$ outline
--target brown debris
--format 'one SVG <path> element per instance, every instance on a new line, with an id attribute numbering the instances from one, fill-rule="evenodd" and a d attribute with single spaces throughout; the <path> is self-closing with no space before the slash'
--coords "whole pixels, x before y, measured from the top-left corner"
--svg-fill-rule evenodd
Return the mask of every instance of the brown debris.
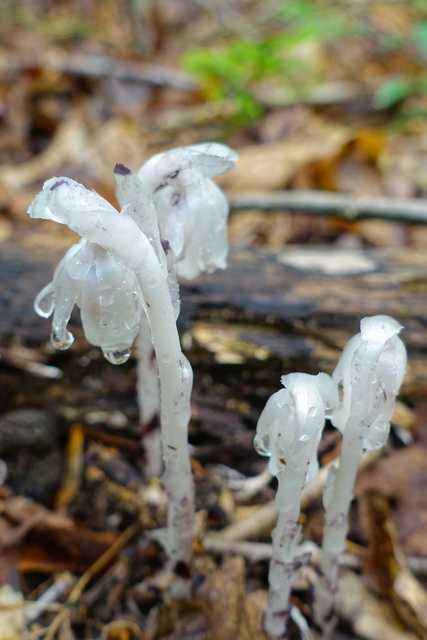
<path id="1" fill-rule="evenodd" d="M 335 3 L 334 16 L 364 31 L 323 39 L 322 23 L 329 3 L 307 0 L 298 18 L 280 15 L 299 3 L 272 2 L 83 0 L 2 1 L 0 11 L 0 333 L 0 476 L 0 584 L 0 633 L 24 634 L 21 604 L 42 597 L 66 569 L 73 572 L 69 589 L 31 623 L 29 634 L 51 640 L 264 640 L 262 621 L 267 595 L 267 568 L 276 513 L 273 480 L 268 479 L 251 493 L 232 489 L 223 466 L 243 480 L 258 478 L 266 466 L 253 449 L 253 429 L 267 397 L 279 388 L 281 375 L 290 371 L 331 371 L 345 342 L 357 330 L 359 318 L 381 312 L 395 316 L 406 326 L 402 336 L 410 351 L 409 367 L 389 443 L 377 463 L 360 473 L 351 523 L 353 556 L 347 553 L 336 604 L 343 622 L 333 640 L 360 637 L 370 640 L 413 640 L 426 637 L 426 422 L 425 310 L 427 230 L 421 225 L 427 195 L 425 53 L 415 38 L 427 19 L 422 3 Z M 233 211 L 229 219 L 232 250 L 228 271 L 203 276 L 193 286 L 183 285 L 180 330 L 196 375 L 190 438 L 197 488 L 198 526 L 193 573 L 194 598 L 187 602 L 167 602 L 162 550 L 149 533 L 165 524 L 166 496 L 160 481 L 142 478 L 134 363 L 112 370 L 84 340 L 76 318 L 72 320 L 76 341 L 69 353 L 56 354 L 48 344 L 49 322 L 33 315 L 33 295 L 52 278 L 54 264 L 76 236 L 47 222 L 30 222 L 25 210 L 44 181 L 54 175 L 68 175 L 115 203 L 112 169 L 116 161 L 135 169 L 154 152 L 213 139 L 225 141 L 240 151 L 239 168 L 218 181 L 236 199 L 249 190 L 252 211 Z M 216 65 L 229 44 L 254 45 L 292 36 L 295 23 L 302 42 L 276 52 L 286 67 L 270 76 L 268 55 L 253 86 L 228 80 L 224 89 L 220 74 L 191 79 L 182 68 L 181 55 L 198 46 Z M 324 470 L 303 492 L 304 530 L 313 551 L 313 563 L 295 586 L 293 602 L 310 622 L 310 592 L 322 522 L 321 494 L 327 466 L 339 452 L 340 434 L 327 429 L 319 457 Z M 409 94 L 390 106 L 381 106 L 376 95 L 393 78 L 408 82 Z M 381 205 L 385 220 L 361 221 L 351 217 L 357 197 Z M 260 120 L 241 124 L 247 92 L 260 101 Z M 263 212 L 253 198 L 257 189 L 272 198 L 287 197 L 274 212 Z M 318 200 L 335 202 L 335 219 L 324 209 L 314 217 L 306 196 L 314 191 Z M 399 209 L 405 220 L 390 224 L 391 201 Z M 316 32 L 306 41 L 303 26 L 315 16 Z M 422 212 L 415 227 L 407 225 L 408 211 Z M 304 206 L 291 213 L 290 198 L 306 198 Z M 10 621 L 7 603 L 20 605 Z M 357 505 L 362 506 L 364 528 L 357 521 Z M 7 411 L 24 411 L 16 421 Z M 293 624 L 289 637 L 302 637 Z"/>

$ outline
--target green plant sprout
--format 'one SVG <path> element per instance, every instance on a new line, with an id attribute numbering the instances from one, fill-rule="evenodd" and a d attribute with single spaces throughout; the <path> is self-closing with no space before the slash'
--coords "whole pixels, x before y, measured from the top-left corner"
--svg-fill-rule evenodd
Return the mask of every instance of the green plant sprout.
<path id="1" fill-rule="evenodd" d="M 285 85 L 296 101 L 304 97 L 318 81 L 326 75 L 322 60 L 303 60 L 297 47 L 312 42 L 327 42 L 354 32 L 354 26 L 345 20 L 344 14 L 331 9 L 320 8 L 311 0 L 290 0 L 281 4 L 276 16 L 274 31 L 258 35 L 246 40 L 231 38 L 227 43 L 220 47 L 189 50 L 182 58 L 183 67 L 197 77 L 201 83 L 201 91 L 209 101 L 220 103 L 231 99 L 235 106 L 235 121 L 241 123 L 259 119 L 264 110 L 264 103 L 257 95 L 256 89 L 259 84 L 274 82 L 281 86 Z"/>

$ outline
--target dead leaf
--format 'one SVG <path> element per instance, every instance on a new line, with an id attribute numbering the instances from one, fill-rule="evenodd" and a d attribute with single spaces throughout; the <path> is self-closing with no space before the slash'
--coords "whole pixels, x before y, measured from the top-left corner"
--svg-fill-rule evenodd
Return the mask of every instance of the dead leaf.
<path id="1" fill-rule="evenodd" d="M 76 571 L 83 571 L 105 552 L 117 539 L 117 535 L 109 531 L 98 532 L 90 531 L 73 519 L 50 510 L 28 499 L 21 497 L 11 497 L 0 502 L 0 524 L 3 520 L 9 525 L 0 529 L 2 536 L 0 546 L 4 553 L 20 552 L 17 567 L 19 571 L 48 571 L 64 569 L 70 569 Z M 32 531 L 31 541 L 26 541 L 25 536 Z"/>
<path id="2" fill-rule="evenodd" d="M 359 500 L 362 507 L 362 514 L 369 540 L 369 548 L 363 564 L 364 573 L 380 594 L 393 602 L 395 611 L 400 621 L 408 630 L 415 631 L 420 638 L 427 638 L 427 593 L 421 584 L 411 572 L 408 567 L 397 542 L 392 520 L 390 502 L 377 491 L 369 491 Z"/>
<path id="3" fill-rule="evenodd" d="M 224 559 L 222 567 L 210 575 L 206 580 L 202 588 L 202 592 L 205 596 L 207 604 L 206 612 L 207 624 L 207 640 L 234 640 L 240 636 L 240 629 L 244 612 L 245 588 L 245 577 L 244 562 L 241 557 L 233 557 Z"/>
<path id="4" fill-rule="evenodd" d="M 46 150 L 25 163 L 15 166 L 6 166 L 0 167 L 0 181 L 10 188 L 17 189 L 29 184 L 42 181 L 58 172 L 58 167 L 66 161 L 79 164 L 87 151 L 87 140 L 88 132 L 78 111 L 74 115 L 70 115 L 58 128 L 51 143 Z"/>
<path id="5" fill-rule="evenodd" d="M 427 480 L 426 465 L 426 448 L 417 443 L 408 447 L 394 451 L 386 458 L 380 460 L 372 467 L 363 471 L 359 476 L 356 483 L 356 495 L 359 497 L 368 490 L 380 491 L 386 497 L 394 502 L 393 515 L 393 521 L 399 544 L 406 555 L 427 556 L 427 539 L 425 533 L 425 524 L 427 516 L 427 495 L 425 489 Z"/>
<path id="6" fill-rule="evenodd" d="M 221 567 L 209 574 L 200 590 L 199 595 L 206 604 L 206 627 L 207 631 L 206 640 L 256 640 L 265 640 L 266 637 L 262 629 L 262 622 L 266 604 L 267 592 L 263 591 L 257 591 L 247 596 L 245 589 L 245 567 L 243 558 L 239 556 L 232 556 L 224 559 Z"/>
<path id="7" fill-rule="evenodd" d="M 384 129 L 374 128 L 361 128 L 357 130 L 355 137 L 355 149 L 360 158 L 368 161 L 375 162 L 377 161 L 384 149 L 386 144 L 386 134 Z"/>
<path id="8" fill-rule="evenodd" d="M 257 590 L 247 596 L 245 603 L 245 613 L 241 627 L 241 640 L 265 640 L 266 636 L 263 630 L 263 620 L 267 602 L 268 595 L 267 591 L 261 590 Z"/>
<path id="9" fill-rule="evenodd" d="M 337 155 L 344 145 L 352 136 L 351 130 L 344 125 L 328 123 L 314 119 L 307 122 L 307 126 L 304 132 L 299 131 L 292 135 L 285 141 L 273 144 L 261 144 L 245 147 L 239 150 L 240 158 L 236 170 L 218 179 L 219 184 L 225 189 L 231 192 L 240 191 L 255 191 L 275 189 L 283 189 L 301 167 L 315 160 Z"/>
<path id="10" fill-rule="evenodd" d="M 19 639 L 24 640 L 25 636 L 25 622 L 23 606 L 24 601 L 22 593 L 16 591 L 9 585 L 5 584 L 0 589 L 0 640 L 6 640 Z"/>
<path id="11" fill-rule="evenodd" d="M 376 597 L 363 583 L 362 579 L 351 571 L 343 571 L 339 579 L 339 596 L 336 600 L 336 607 L 338 614 L 352 626 L 354 634 L 366 640 L 420 640 L 419 636 L 401 630 L 394 624 L 390 609 L 383 600 Z"/>

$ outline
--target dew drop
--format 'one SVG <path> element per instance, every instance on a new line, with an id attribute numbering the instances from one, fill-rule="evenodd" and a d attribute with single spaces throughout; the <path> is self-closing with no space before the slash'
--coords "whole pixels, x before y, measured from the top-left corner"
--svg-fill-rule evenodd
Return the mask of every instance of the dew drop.
<path id="1" fill-rule="evenodd" d="M 60 350 L 65 350 L 69 348 L 74 343 L 74 338 L 71 333 L 66 329 L 62 338 L 60 337 L 53 331 L 51 335 L 51 342 L 55 349 Z"/>
<path id="2" fill-rule="evenodd" d="M 316 414 L 317 410 L 315 406 L 313 406 L 309 408 L 308 413 L 309 417 L 314 417 Z"/>
<path id="3" fill-rule="evenodd" d="M 304 433 L 306 434 L 302 434 L 299 438 L 299 441 L 304 442 L 310 440 L 311 436 L 310 434 Z"/>
<path id="4" fill-rule="evenodd" d="M 113 291 L 107 290 L 109 291 L 105 291 L 99 296 L 100 304 L 103 308 L 105 308 L 113 305 L 114 301 L 114 291 Z"/>
<path id="5" fill-rule="evenodd" d="M 254 447 L 257 452 L 259 455 L 267 457 L 271 457 L 271 452 L 269 448 L 268 436 L 264 436 L 263 438 L 256 436 L 254 440 Z"/>
<path id="6" fill-rule="evenodd" d="M 157 279 L 153 278 L 147 278 L 144 283 L 147 287 L 152 289 L 157 287 L 158 286 L 158 282 Z"/>
<path id="7" fill-rule="evenodd" d="M 110 351 L 103 351 L 103 354 L 107 361 L 114 365 L 120 365 L 125 363 L 129 360 L 131 353 L 129 349 L 122 349 L 124 350 Z"/>

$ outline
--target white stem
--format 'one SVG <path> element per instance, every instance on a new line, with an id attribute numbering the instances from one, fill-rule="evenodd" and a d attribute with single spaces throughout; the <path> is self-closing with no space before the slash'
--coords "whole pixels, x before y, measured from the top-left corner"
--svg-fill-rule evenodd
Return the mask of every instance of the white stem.
<path id="1" fill-rule="evenodd" d="M 161 393 L 161 421 L 162 441 L 165 469 L 162 477 L 169 499 L 167 521 L 167 533 L 166 550 L 168 557 L 168 569 L 183 577 L 189 575 L 189 566 L 192 556 L 192 540 L 194 525 L 194 485 L 191 470 L 187 439 L 190 416 L 190 398 L 192 386 L 192 368 L 182 352 L 171 298 L 165 273 L 149 240 L 130 217 L 121 215 L 117 224 L 118 213 L 94 210 L 89 216 L 70 217 L 65 221 L 69 227 L 90 241 L 98 244 L 107 250 L 116 259 L 135 273 L 144 298 L 159 370 Z"/>
<path id="2" fill-rule="evenodd" d="M 298 522 L 300 511 L 300 500 L 301 492 L 306 480 L 307 469 L 291 463 L 278 475 L 278 488 L 276 496 L 276 502 L 278 506 L 278 519 L 277 524 L 272 534 L 273 548 L 269 571 L 269 598 L 264 623 L 265 630 L 270 640 L 278 640 L 286 637 L 286 627 L 290 611 L 290 595 L 295 574 L 301 565 L 301 561 L 295 559 L 296 552 L 301 532 L 301 527 Z"/>
<path id="3" fill-rule="evenodd" d="M 344 432 L 340 459 L 333 483 L 331 499 L 326 508 L 320 564 L 320 577 L 315 589 L 314 600 L 314 615 L 316 623 L 322 628 L 323 638 L 330 638 L 335 623 L 334 612 L 334 602 L 336 597 L 338 580 L 338 565 L 339 557 L 345 549 L 345 543 L 348 530 L 348 514 L 353 495 L 353 489 L 363 449 L 364 433 L 354 425 L 348 424 Z"/>
<path id="4" fill-rule="evenodd" d="M 160 395 L 159 374 L 156 357 L 152 341 L 151 331 L 147 315 L 144 312 L 140 322 L 140 329 L 137 339 L 137 396 L 139 408 L 139 416 L 141 431 L 141 441 L 144 451 L 144 470 L 146 477 L 159 477 L 163 470 L 160 421 Z"/>

